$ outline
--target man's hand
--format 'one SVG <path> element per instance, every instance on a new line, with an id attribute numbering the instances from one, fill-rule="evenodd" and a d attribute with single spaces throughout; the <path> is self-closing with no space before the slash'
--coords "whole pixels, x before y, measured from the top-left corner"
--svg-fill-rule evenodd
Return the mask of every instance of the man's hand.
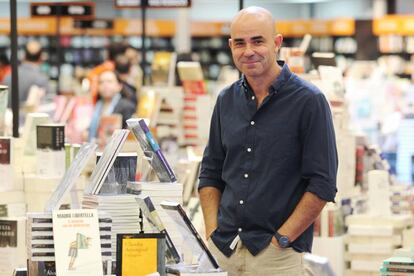
<path id="1" fill-rule="evenodd" d="M 277 248 L 281 249 L 280 245 L 279 245 L 278 241 L 277 241 L 275 236 L 273 236 L 271 240 L 272 245 Z"/>
<path id="2" fill-rule="evenodd" d="M 213 232 L 218 227 L 217 222 L 217 217 L 219 205 L 221 198 L 221 191 L 214 187 L 204 187 L 199 190 L 199 196 L 204 218 L 206 234 L 206 240 L 208 240 Z"/>

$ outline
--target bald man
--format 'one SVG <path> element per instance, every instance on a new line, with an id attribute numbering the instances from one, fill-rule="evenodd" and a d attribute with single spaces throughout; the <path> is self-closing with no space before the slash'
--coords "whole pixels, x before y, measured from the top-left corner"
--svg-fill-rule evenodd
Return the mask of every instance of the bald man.
<path id="1" fill-rule="evenodd" d="M 243 73 L 242 78 L 223 90 L 218 97 L 212 117 L 209 140 L 204 153 L 200 175 L 199 195 L 205 221 L 206 235 L 211 249 L 221 266 L 232 275 L 306 275 L 302 253 L 312 251 L 313 223 L 327 202 L 334 201 L 336 190 L 337 156 L 334 130 L 329 106 L 323 94 L 315 87 L 292 73 L 284 62 L 277 60 L 277 53 L 283 41 L 282 35 L 276 33 L 274 21 L 269 11 L 259 7 L 250 7 L 240 11 L 232 21 L 229 43 L 235 65 Z"/>
<path id="2" fill-rule="evenodd" d="M 34 85 L 44 89 L 46 94 L 50 94 L 51 90 L 49 83 L 49 77 L 41 70 L 40 65 L 42 61 L 42 47 L 40 43 L 34 40 L 31 40 L 25 45 L 24 58 L 18 69 L 19 83 L 19 101 L 21 106 L 26 102 L 29 92 L 30 88 Z M 11 86 L 11 75 L 6 77 L 5 82 L 6 85 Z M 11 99 L 8 104 L 11 105 Z M 10 94 L 10 100 L 11 98 L 11 92 Z"/>

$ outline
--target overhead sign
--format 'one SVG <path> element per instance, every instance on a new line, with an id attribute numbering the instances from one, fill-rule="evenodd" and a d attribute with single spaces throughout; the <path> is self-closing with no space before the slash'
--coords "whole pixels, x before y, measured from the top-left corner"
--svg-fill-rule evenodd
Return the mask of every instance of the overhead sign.
<path id="1" fill-rule="evenodd" d="M 95 15 L 95 4 L 92 2 L 37 2 L 35 3 L 31 3 L 31 16 L 35 17 L 52 16 L 69 16 L 73 18 L 93 19 Z"/>
<path id="2" fill-rule="evenodd" d="M 103 29 L 101 30 L 108 29 L 113 29 L 114 24 L 113 20 L 107 19 L 95 19 L 93 20 L 75 20 L 74 22 L 74 26 L 75 28 L 86 29 Z"/>
<path id="3" fill-rule="evenodd" d="M 146 6 L 144 7 L 151 8 L 186 8 L 191 7 L 191 0 L 114 0 L 115 6 L 117 8 L 140 8 Z"/>

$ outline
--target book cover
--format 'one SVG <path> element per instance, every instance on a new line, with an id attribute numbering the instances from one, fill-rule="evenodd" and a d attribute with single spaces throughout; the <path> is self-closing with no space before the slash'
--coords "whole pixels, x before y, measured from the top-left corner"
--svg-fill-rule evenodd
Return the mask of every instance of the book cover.
<path id="1" fill-rule="evenodd" d="M 0 220 L 0 247 L 17 247 L 17 235 L 18 237 L 17 230 L 17 221 L 9 220 Z"/>
<path id="2" fill-rule="evenodd" d="M 97 136 L 98 144 L 99 148 L 104 148 L 110 139 L 113 133 L 116 129 L 122 129 L 122 115 L 120 114 L 113 114 L 109 115 L 106 115 L 101 117 L 99 122 L 99 126 L 97 132 Z"/>
<path id="3" fill-rule="evenodd" d="M 166 253 L 166 257 L 169 262 L 175 263 L 179 263 L 181 259 L 179 254 L 166 229 L 162 222 L 162 221 L 159 215 L 152 202 L 150 197 L 147 196 L 142 198 L 140 197 L 136 197 L 136 201 L 137 201 L 144 215 L 151 226 L 153 228 L 157 231 L 161 233 L 165 234 L 167 250 Z"/>
<path id="4" fill-rule="evenodd" d="M 37 160 L 36 164 L 37 168 L 37 172 L 39 175 L 50 176 L 63 176 L 65 169 L 65 156 L 64 143 L 65 137 L 64 130 L 65 128 L 63 124 L 42 124 L 37 126 L 37 147 L 36 156 Z"/>
<path id="5" fill-rule="evenodd" d="M 136 113 L 139 118 L 144 118 L 149 120 L 149 125 L 154 128 L 157 124 L 161 106 L 162 98 L 158 92 L 154 88 L 148 87 L 143 87 L 141 92 L 139 101 Z"/>
<path id="6" fill-rule="evenodd" d="M 0 186 L 0 192 L 9 191 L 13 189 L 13 176 L 12 153 L 12 138 L 8 137 L 0 137 L 0 179 L 2 180 Z"/>
<path id="7" fill-rule="evenodd" d="M 53 212 L 53 234 L 55 254 L 56 269 L 57 275 L 63 276 L 70 275 L 81 275 L 90 276 L 94 275 L 99 276 L 103 275 L 103 268 L 101 252 L 101 245 L 99 229 L 98 214 L 97 210 L 91 209 L 90 210 L 61 210 Z"/>
<path id="8" fill-rule="evenodd" d="M 117 234 L 117 275 L 122 276 L 143 276 L 157 272 L 165 276 L 165 235 L 160 233 L 154 234 L 143 234 Z"/>
<path id="9" fill-rule="evenodd" d="M 165 158 L 158 144 L 152 135 L 147 125 L 143 119 L 128 119 L 127 122 L 128 125 L 131 129 L 140 145 L 142 150 L 144 154 L 150 162 L 151 166 L 155 171 L 160 182 L 175 182 L 177 179 L 175 174 L 168 162 Z"/>

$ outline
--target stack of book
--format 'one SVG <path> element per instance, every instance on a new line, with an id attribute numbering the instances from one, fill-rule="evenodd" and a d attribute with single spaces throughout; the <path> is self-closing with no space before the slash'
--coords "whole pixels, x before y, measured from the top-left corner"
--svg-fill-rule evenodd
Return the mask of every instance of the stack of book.
<path id="1" fill-rule="evenodd" d="M 26 221 L 25 217 L 10 217 L 6 218 L 0 218 L 0 276 L 8 276 L 12 274 L 14 268 L 19 267 L 25 267 L 26 263 L 26 242 L 25 238 L 26 230 Z"/>
<path id="2" fill-rule="evenodd" d="M 28 268 L 32 273 L 35 271 L 39 273 L 38 270 L 48 265 L 47 263 L 55 261 L 55 242 L 61 242 L 59 241 L 54 241 L 53 234 L 52 213 L 27 213 L 27 229 L 26 242 L 27 250 Z M 99 223 L 100 239 L 102 255 L 102 261 L 112 261 L 111 231 L 112 225 L 112 219 L 108 214 L 101 212 L 99 214 Z M 43 275 L 41 274 L 32 274 L 35 275 Z M 51 273 L 46 275 L 52 275 Z"/>
<path id="3" fill-rule="evenodd" d="M 402 248 L 395 251 L 393 256 L 384 260 L 382 265 L 380 269 L 381 276 L 388 276 L 399 275 L 403 276 L 408 275 L 414 275 L 414 247 L 409 248 Z"/>
<path id="4" fill-rule="evenodd" d="M 402 233 L 404 229 L 411 227 L 413 223 L 411 215 L 394 215 L 390 216 L 372 215 L 351 215 L 346 218 L 346 224 L 348 227 L 348 235 L 345 240 L 347 250 L 345 254 L 345 261 L 348 262 L 349 270 L 345 271 L 351 275 L 378 275 L 378 270 L 382 263 L 382 261 L 393 254 L 394 250 L 402 245 Z"/>
<path id="5" fill-rule="evenodd" d="M 414 214 L 414 190 L 413 186 L 403 185 L 395 185 L 390 188 L 392 188 L 391 203 L 391 209 L 392 213 L 397 214 Z"/>
<path id="6" fill-rule="evenodd" d="M 14 142 L 12 137 L 0 137 L 0 177 L 1 181 L 0 186 L 0 217 L 6 217 L 10 216 L 13 217 L 26 216 L 26 207 L 24 193 L 22 190 L 18 190 L 17 187 L 14 175 L 14 150 L 13 146 Z"/>
<path id="7" fill-rule="evenodd" d="M 139 214 L 139 206 L 135 199 L 135 195 L 123 194 L 118 195 L 84 195 L 82 203 L 82 208 L 87 209 L 97 209 L 100 211 L 108 213 L 112 219 L 112 230 L 111 241 L 112 243 L 113 261 L 116 257 L 116 237 L 118 233 L 140 233 L 142 229 L 140 224 L 141 220 Z"/>
<path id="8" fill-rule="evenodd" d="M 15 169 L 15 164 L 18 163 L 15 157 L 15 147 L 14 149 L 15 140 L 11 137 L 0 137 L 0 208 L 0 217 L 14 217 L 25 216 L 26 210 L 25 198 L 23 190 L 17 184 L 17 173 L 18 173 Z"/>

